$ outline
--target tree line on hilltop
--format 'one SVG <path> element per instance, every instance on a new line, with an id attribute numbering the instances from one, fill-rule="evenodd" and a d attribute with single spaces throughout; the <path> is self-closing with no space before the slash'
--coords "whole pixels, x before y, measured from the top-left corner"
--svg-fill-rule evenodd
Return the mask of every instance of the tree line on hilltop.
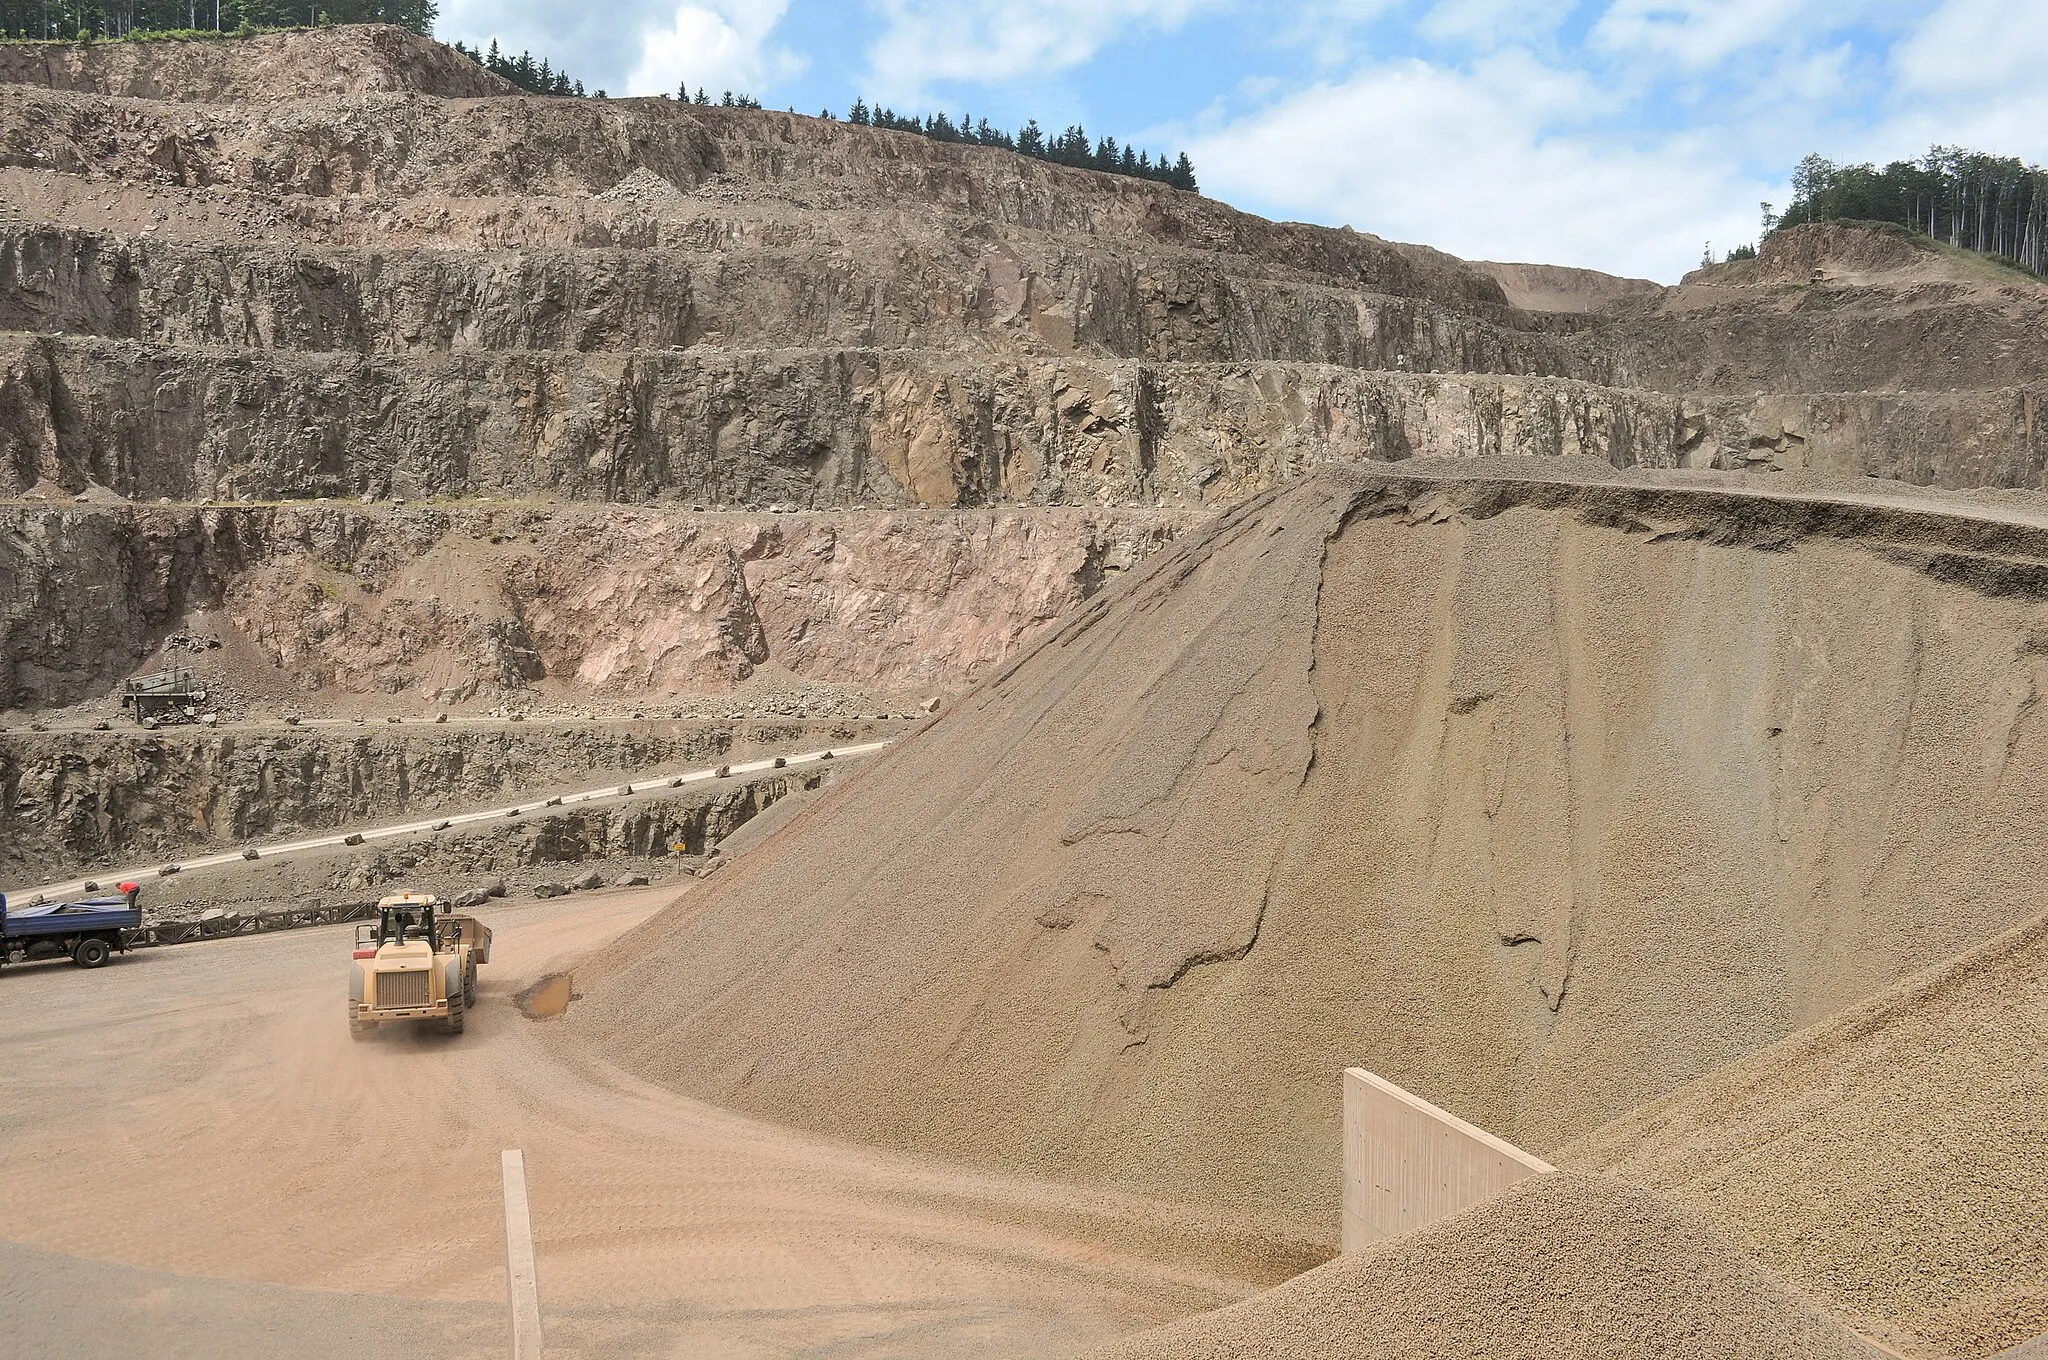
<path id="1" fill-rule="evenodd" d="M 1163 152 L 1155 162 L 1150 153 L 1107 136 L 1093 142 L 1081 124 L 1070 125 L 1060 133 L 1048 137 L 1034 118 L 1013 135 L 964 113 L 957 123 L 942 111 L 929 116 L 899 115 L 888 107 L 871 107 L 858 99 L 848 114 L 849 123 L 917 133 L 933 140 L 997 147 L 1058 164 L 1153 180 L 1190 192 L 1199 191 L 1193 165 L 1185 151 L 1171 163 Z"/>
<path id="2" fill-rule="evenodd" d="M 429 36 L 439 12 L 434 0 L 233 0 L 0 0 L 0 36 L 64 41 L 122 39 L 215 32 L 247 33 L 262 30 L 349 23 L 389 23 Z"/>
<path id="3" fill-rule="evenodd" d="M 508 58 L 501 53 L 497 42 L 493 40 L 487 51 L 480 52 L 457 40 L 452 45 L 454 49 L 475 61 L 489 71 L 530 92 L 549 96 L 586 97 L 581 80 L 572 80 L 565 71 L 555 71 L 545 57 L 536 63 L 530 52 L 523 51 L 518 58 Z M 605 91 L 599 90 L 596 97 L 605 97 Z"/>
<path id="4" fill-rule="evenodd" d="M 1054 163 L 1158 181 L 1189 192 L 1199 192 L 1193 164 L 1186 152 L 1171 162 L 1163 153 L 1155 161 L 1150 152 L 1107 136 L 1094 141 L 1078 123 L 1048 137 L 1034 118 L 1013 134 L 993 126 L 987 119 L 963 114 L 957 122 L 943 111 L 927 116 L 899 114 L 887 107 L 873 107 L 857 99 L 844 120 L 852 124 L 914 133 L 937 141 L 996 147 Z M 549 96 L 586 97 L 582 82 L 523 51 L 517 58 L 504 55 L 495 41 L 481 52 L 458 41 L 452 46 L 489 70 L 528 91 Z M 727 90 L 715 101 L 716 107 L 762 109 L 756 97 Z M 681 83 L 675 97 L 687 105 L 714 106 L 714 100 L 702 86 L 692 93 L 686 81 Z M 825 109 L 818 117 L 836 121 L 836 115 Z M 601 88 L 590 97 L 609 97 Z"/>
<path id="5" fill-rule="evenodd" d="M 2015 158 L 1938 145 L 1918 160 L 1896 160 L 1880 168 L 1873 164 L 1838 164 L 1819 154 L 1803 156 L 1793 174 L 1794 200 L 1781 215 L 1762 203 L 1764 237 L 1787 227 L 1813 222 L 1854 221 L 1890 223 L 1950 245 L 1992 255 L 2038 275 L 2048 274 L 2048 169 Z M 1738 247 L 1728 258 L 1753 258 L 1754 247 Z"/>

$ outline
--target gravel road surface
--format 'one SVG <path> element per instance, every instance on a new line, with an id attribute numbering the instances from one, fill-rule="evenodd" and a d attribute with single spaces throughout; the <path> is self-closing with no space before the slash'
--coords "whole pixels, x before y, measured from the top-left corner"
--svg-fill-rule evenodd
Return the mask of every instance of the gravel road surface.
<path id="1" fill-rule="evenodd" d="M 598 1063 L 565 1064 L 510 998 L 645 919 L 675 895 L 663 890 L 606 892 L 486 911 L 497 938 L 464 1036 L 395 1031 L 352 1044 L 343 1018 L 350 929 L 320 928 L 128 955 L 93 973 L 55 962 L 0 970 L 0 1064 L 10 1091 L 0 1111 L 0 1331 L 16 1360 L 113 1355 L 500 1356 L 506 1344 L 500 1149 L 526 1153 L 550 1356 L 1072 1355 L 1126 1332 L 1244 1296 L 1250 1285 L 1131 1247 L 1131 1224 L 1172 1218 L 1166 1206 L 969 1174 L 790 1132 L 658 1090 Z"/>

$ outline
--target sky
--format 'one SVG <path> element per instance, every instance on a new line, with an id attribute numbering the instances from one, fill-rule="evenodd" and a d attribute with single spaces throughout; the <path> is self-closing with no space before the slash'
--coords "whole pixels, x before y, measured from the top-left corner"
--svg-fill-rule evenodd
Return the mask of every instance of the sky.
<path id="1" fill-rule="evenodd" d="M 545 57 L 593 90 L 644 95 L 690 87 L 750 93 L 770 107 L 843 114 L 858 97 L 906 112 L 970 113 L 1012 129 L 1031 117 L 1051 131 L 1075 123 L 1153 151 L 1192 155 L 1204 194 L 1268 217 L 1351 227 L 1473 258 L 1567 264 L 1672 282 L 1703 257 L 1758 238 L 1761 202 L 1786 206 L 1792 165 L 1810 151 L 1844 163 L 1914 158 L 1938 142 L 2048 163 L 2048 0 L 1299 0 L 615 0 L 598 10 L 546 0 L 444 0 L 437 35 Z"/>

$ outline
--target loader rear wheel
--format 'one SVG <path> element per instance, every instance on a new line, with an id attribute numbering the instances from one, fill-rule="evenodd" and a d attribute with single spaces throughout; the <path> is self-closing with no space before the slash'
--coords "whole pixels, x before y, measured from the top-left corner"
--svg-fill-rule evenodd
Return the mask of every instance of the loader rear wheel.
<path id="1" fill-rule="evenodd" d="M 443 1021 L 443 1032 L 453 1035 L 463 1033 L 465 1026 L 465 1010 L 462 996 L 458 994 L 449 998 L 448 1012 Z"/>
<path id="2" fill-rule="evenodd" d="M 369 1039 L 374 1033 L 376 1028 L 375 1024 L 358 1019 L 355 1006 L 352 1002 L 349 1017 L 349 1032 L 352 1040 L 361 1041 Z"/>
<path id="3" fill-rule="evenodd" d="M 465 1008 L 474 1006 L 476 998 L 476 979 L 473 964 L 465 972 L 462 990 L 462 1000 Z"/>

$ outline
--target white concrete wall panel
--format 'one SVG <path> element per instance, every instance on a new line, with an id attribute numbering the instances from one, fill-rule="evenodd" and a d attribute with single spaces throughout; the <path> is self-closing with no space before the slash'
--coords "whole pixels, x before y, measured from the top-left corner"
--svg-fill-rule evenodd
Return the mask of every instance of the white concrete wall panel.
<path id="1" fill-rule="evenodd" d="M 1488 1199 L 1527 1177 L 1552 1171 L 1548 1164 L 1361 1068 L 1344 1072 L 1344 1185 L 1342 1249 L 1348 1253 L 1417 1229 Z"/>

